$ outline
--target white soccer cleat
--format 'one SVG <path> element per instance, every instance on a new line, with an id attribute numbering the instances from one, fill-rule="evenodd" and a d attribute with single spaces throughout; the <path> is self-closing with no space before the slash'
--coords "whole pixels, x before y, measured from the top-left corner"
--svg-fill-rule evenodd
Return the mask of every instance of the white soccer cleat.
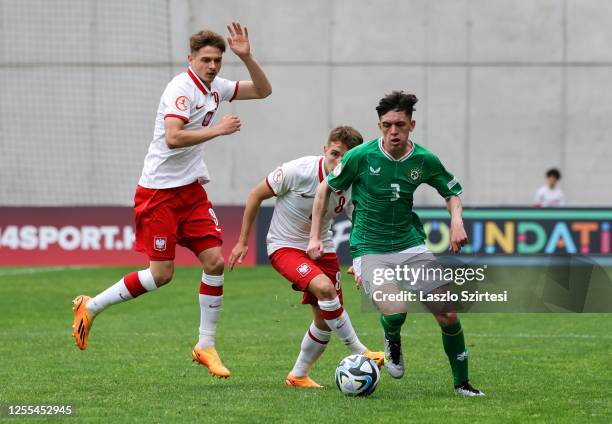
<path id="1" fill-rule="evenodd" d="M 384 365 L 391 377 L 398 379 L 404 375 L 405 368 L 404 367 L 403 355 L 401 347 L 401 342 L 393 342 L 386 339 L 386 336 L 384 341 L 385 353 L 385 363 Z"/>

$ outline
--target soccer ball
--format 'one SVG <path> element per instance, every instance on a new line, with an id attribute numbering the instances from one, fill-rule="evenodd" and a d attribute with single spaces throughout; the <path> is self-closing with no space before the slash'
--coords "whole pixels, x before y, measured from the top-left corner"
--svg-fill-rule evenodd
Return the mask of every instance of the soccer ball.
<path id="1" fill-rule="evenodd" d="M 348 396 L 367 396 L 373 393 L 377 386 L 380 379 L 380 372 L 375 362 L 367 357 L 362 355 L 351 355 L 341 360 L 336 370 L 335 377 L 336 384 L 341 392 Z"/>

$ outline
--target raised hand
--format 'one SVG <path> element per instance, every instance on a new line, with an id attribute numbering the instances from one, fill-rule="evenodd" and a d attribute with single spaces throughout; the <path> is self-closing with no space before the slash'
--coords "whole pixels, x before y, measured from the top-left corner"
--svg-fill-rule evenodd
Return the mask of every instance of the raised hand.
<path id="1" fill-rule="evenodd" d="M 226 25 L 230 35 L 227 39 L 230 48 L 237 56 L 241 58 L 246 57 L 250 55 L 250 43 L 248 37 L 248 31 L 246 27 L 243 28 L 239 22 L 233 21 L 230 25 Z"/>

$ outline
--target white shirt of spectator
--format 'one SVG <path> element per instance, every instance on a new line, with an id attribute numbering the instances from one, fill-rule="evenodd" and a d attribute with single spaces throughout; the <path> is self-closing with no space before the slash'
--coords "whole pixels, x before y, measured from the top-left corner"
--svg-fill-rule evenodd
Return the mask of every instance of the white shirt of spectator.
<path id="1" fill-rule="evenodd" d="M 565 200 L 564 195 L 558 185 L 554 189 L 550 189 L 549 185 L 544 185 L 537 190 L 535 197 L 535 205 L 538 207 L 561 207 L 565 206 Z"/>
<path id="2" fill-rule="evenodd" d="M 165 138 L 165 117 L 175 117 L 181 119 L 185 122 L 184 130 L 195 130 L 211 126 L 221 101 L 232 101 L 237 94 L 239 82 L 232 81 L 217 77 L 213 81 L 209 90 L 190 67 L 188 70 L 174 77 L 168 84 L 162 95 L 157 112 L 153 138 L 144 161 L 144 165 L 139 182 L 141 187 L 159 189 L 183 186 L 198 181 L 203 184 L 211 180 L 204 159 L 205 147 L 203 143 L 194 146 L 171 149 L 167 146 Z"/>
<path id="3" fill-rule="evenodd" d="M 268 255 L 283 247 L 289 247 L 306 251 L 309 241 L 311 225 L 311 217 L 315 194 L 319 184 L 325 177 L 324 160 L 323 156 L 306 156 L 283 164 L 267 176 L 266 182 L 277 198 L 267 238 L 267 251 Z M 325 253 L 335 253 L 335 247 L 332 239 L 331 222 L 334 217 L 346 208 L 348 215 L 353 210 L 350 206 L 350 189 L 344 192 L 331 193 L 327 209 L 321 224 L 321 239 Z"/>

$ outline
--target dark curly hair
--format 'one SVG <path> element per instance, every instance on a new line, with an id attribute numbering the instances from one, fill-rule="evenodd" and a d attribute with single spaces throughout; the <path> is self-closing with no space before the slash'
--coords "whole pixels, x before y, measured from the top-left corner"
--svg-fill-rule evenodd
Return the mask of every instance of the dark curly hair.
<path id="1" fill-rule="evenodd" d="M 395 111 L 404 112 L 410 119 L 414 110 L 414 106 L 418 101 L 417 97 L 413 94 L 409 94 L 402 91 L 393 91 L 381 99 L 376 109 L 379 119 L 381 117 L 390 111 Z"/>

